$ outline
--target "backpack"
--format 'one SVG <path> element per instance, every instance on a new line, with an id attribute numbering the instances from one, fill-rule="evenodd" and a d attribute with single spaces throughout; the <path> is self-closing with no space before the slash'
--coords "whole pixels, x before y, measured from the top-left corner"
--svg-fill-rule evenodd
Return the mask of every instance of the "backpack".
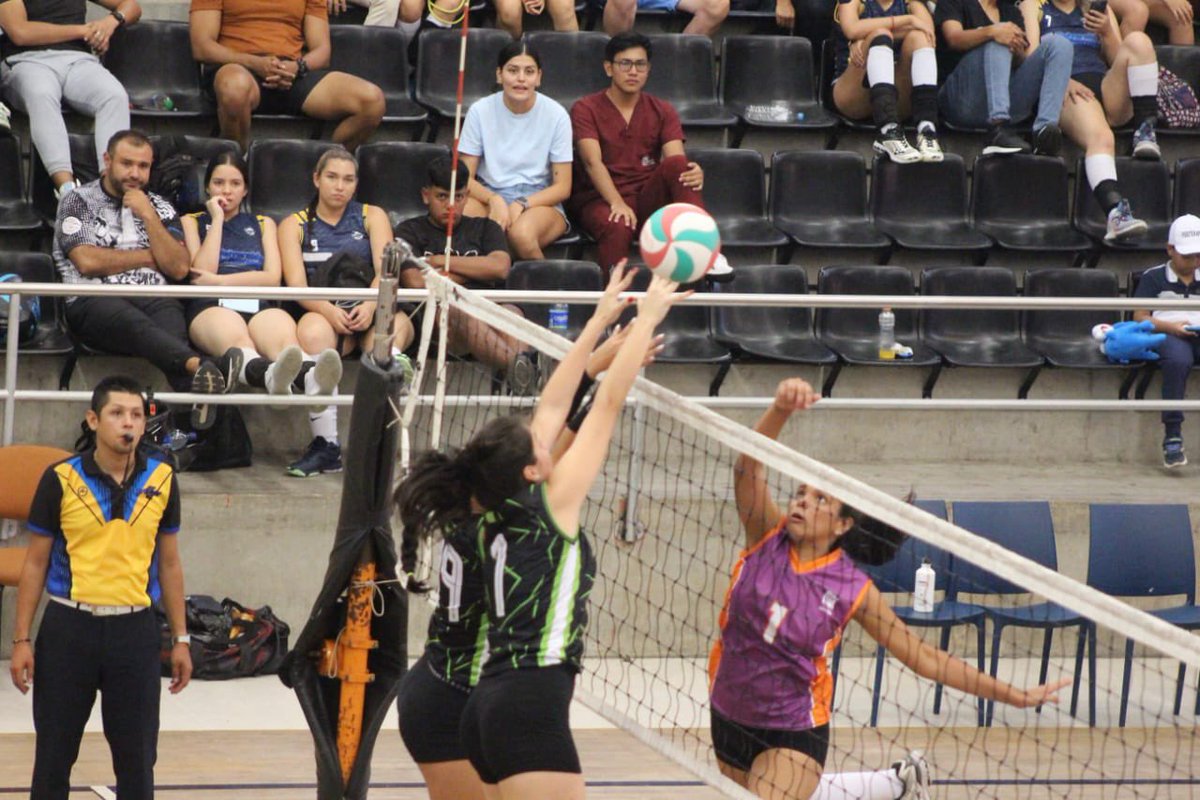
<path id="1" fill-rule="evenodd" d="M 32 341 L 37 331 L 40 320 L 40 298 L 22 293 L 18 315 L 18 343 L 25 344 Z M 0 337 L 7 337 L 10 295 L 6 294 L 0 294 Z M 13 273 L 0 274 L 0 283 L 21 283 L 21 277 Z"/>
<path id="2" fill-rule="evenodd" d="M 221 680 L 277 673 L 288 650 L 289 626 L 275 615 L 268 605 L 254 610 L 227 598 L 220 602 L 208 595 L 191 595 L 185 598 L 186 627 L 192 638 L 190 649 L 193 667 L 192 678 L 204 680 Z M 165 612 L 156 604 L 161 636 L 161 673 L 170 677 L 171 632 Z"/>
<path id="3" fill-rule="evenodd" d="M 319 265 L 310 284 L 315 287 L 351 289 L 369 288 L 376 277 L 373 265 L 347 252 L 337 252 Z M 350 300 L 333 301 L 339 307 L 348 309 L 358 305 L 360 301 Z"/>
<path id="4" fill-rule="evenodd" d="M 240 410 L 236 406 L 222 405 L 216 407 L 216 417 L 211 427 L 205 430 L 187 433 L 188 442 L 174 453 L 180 472 L 205 472 L 233 468 L 249 467 L 252 463 L 253 448 L 251 439 Z M 179 428 L 184 431 L 190 430 L 190 421 L 185 415 Z M 190 409 L 185 413 L 190 416 Z"/>
<path id="5" fill-rule="evenodd" d="M 1200 128 L 1200 105 L 1191 86 L 1167 68 L 1159 66 L 1157 104 L 1159 121 L 1167 128 Z"/>
<path id="6" fill-rule="evenodd" d="M 180 215 L 203 210 L 204 205 L 202 181 L 206 165 L 186 150 L 186 142 L 182 137 L 172 136 L 161 139 L 156 147 L 147 189 L 168 200 Z"/>

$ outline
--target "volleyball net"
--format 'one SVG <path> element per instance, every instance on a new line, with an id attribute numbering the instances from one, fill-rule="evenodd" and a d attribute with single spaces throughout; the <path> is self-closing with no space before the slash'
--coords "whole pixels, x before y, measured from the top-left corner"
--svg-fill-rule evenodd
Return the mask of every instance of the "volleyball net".
<path id="1" fill-rule="evenodd" d="M 919 502 L 911 505 L 640 377 L 617 427 L 604 468 L 585 504 L 582 526 L 596 551 L 598 566 L 577 696 L 601 714 L 732 797 L 752 796 L 719 774 L 711 742 L 708 664 L 731 575 L 745 541 L 734 496 L 735 463 L 745 455 L 764 465 L 772 497 L 782 510 L 801 483 L 816 488 L 908 535 L 895 560 L 864 569 L 921 638 L 1021 689 L 1078 676 L 1053 705 L 1030 709 L 981 702 L 974 696 L 921 677 L 887 653 L 855 621 L 817 657 L 821 692 L 832 693 L 829 753 L 816 798 L 895 797 L 895 781 L 839 785 L 837 775 L 882 770 L 914 749 L 923 751 L 932 777 L 932 797 L 1013 798 L 1169 798 L 1200 796 L 1196 673 L 1200 663 L 1200 643 L 1182 625 L 1200 622 L 1194 610 L 1162 610 L 1187 602 L 1196 589 L 1187 508 L 1093 507 L 1090 558 L 1091 582 L 1109 591 L 1150 596 L 1118 599 L 1054 569 L 1054 518 L 1047 503 L 956 503 L 932 485 L 918 486 Z M 407 411 L 412 449 L 460 447 L 492 416 L 532 411 L 537 385 L 510 374 L 493 348 L 497 336 L 538 366 L 542 381 L 570 343 L 533 322 L 546 319 L 545 306 L 525 305 L 523 317 L 435 274 L 426 275 L 432 294 L 449 308 L 447 337 L 440 343 L 430 318 L 422 328 L 419 386 Z M 912 612 L 914 574 L 927 558 L 936 575 L 934 612 Z M 588 317 L 590 306 L 572 306 L 572 323 Z M 1167 554 L 1150 552 L 1180 533 Z M 426 560 L 436 581 L 436 547 Z M 416 396 L 437 396 L 433 405 L 417 405 Z M 758 586 L 758 595 L 768 597 L 776 587 Z M 820 425 L 820 405 L 807 413 Z M 1181 574 L 1191 585 L 1170 585 Z"/>

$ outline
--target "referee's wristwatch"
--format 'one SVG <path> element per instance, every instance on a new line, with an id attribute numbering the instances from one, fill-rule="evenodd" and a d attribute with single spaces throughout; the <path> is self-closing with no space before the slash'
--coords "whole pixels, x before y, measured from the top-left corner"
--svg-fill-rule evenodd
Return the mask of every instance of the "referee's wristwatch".
<path id="1" fill-rule="evenodd" d="M 172 637 L 172 644 L 174 645 L 181 644 L 190 645 L 192 638 L 190 634 L 182 634 L 180 635 L 176 635 Z"/>

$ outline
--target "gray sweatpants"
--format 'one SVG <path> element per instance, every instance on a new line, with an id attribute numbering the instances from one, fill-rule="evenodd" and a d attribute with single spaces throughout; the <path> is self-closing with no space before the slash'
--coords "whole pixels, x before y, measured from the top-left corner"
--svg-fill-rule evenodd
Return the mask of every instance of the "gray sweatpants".
<path id="1" fill-rule="evenodd" d="M 14 55 L 0 63 L 0 90 L 11 104 L 29 116 L 32 140 L 49 174 L 72 171 L 67 129 L 61 113 L 63 101 L 73 110 L 95 118 L 94 133 L 98 165 L 103 166 L 103 155 L 110 137 L 117 132 L 130 127 L 129 101 L 123 85 L 92 54 L 74 50 L 45 50 Z"/>

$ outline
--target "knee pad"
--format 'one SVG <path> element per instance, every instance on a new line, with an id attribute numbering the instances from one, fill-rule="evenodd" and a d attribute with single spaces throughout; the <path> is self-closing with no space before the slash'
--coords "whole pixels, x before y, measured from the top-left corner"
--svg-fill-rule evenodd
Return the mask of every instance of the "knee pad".
<path id="1" fill-rule="evenodd" d="M 894 48 L 895 43 L 893 38 L 889 34 L 879 33 L 872 38 L 869 43 L 869 48 L 882 47 Z"/>

